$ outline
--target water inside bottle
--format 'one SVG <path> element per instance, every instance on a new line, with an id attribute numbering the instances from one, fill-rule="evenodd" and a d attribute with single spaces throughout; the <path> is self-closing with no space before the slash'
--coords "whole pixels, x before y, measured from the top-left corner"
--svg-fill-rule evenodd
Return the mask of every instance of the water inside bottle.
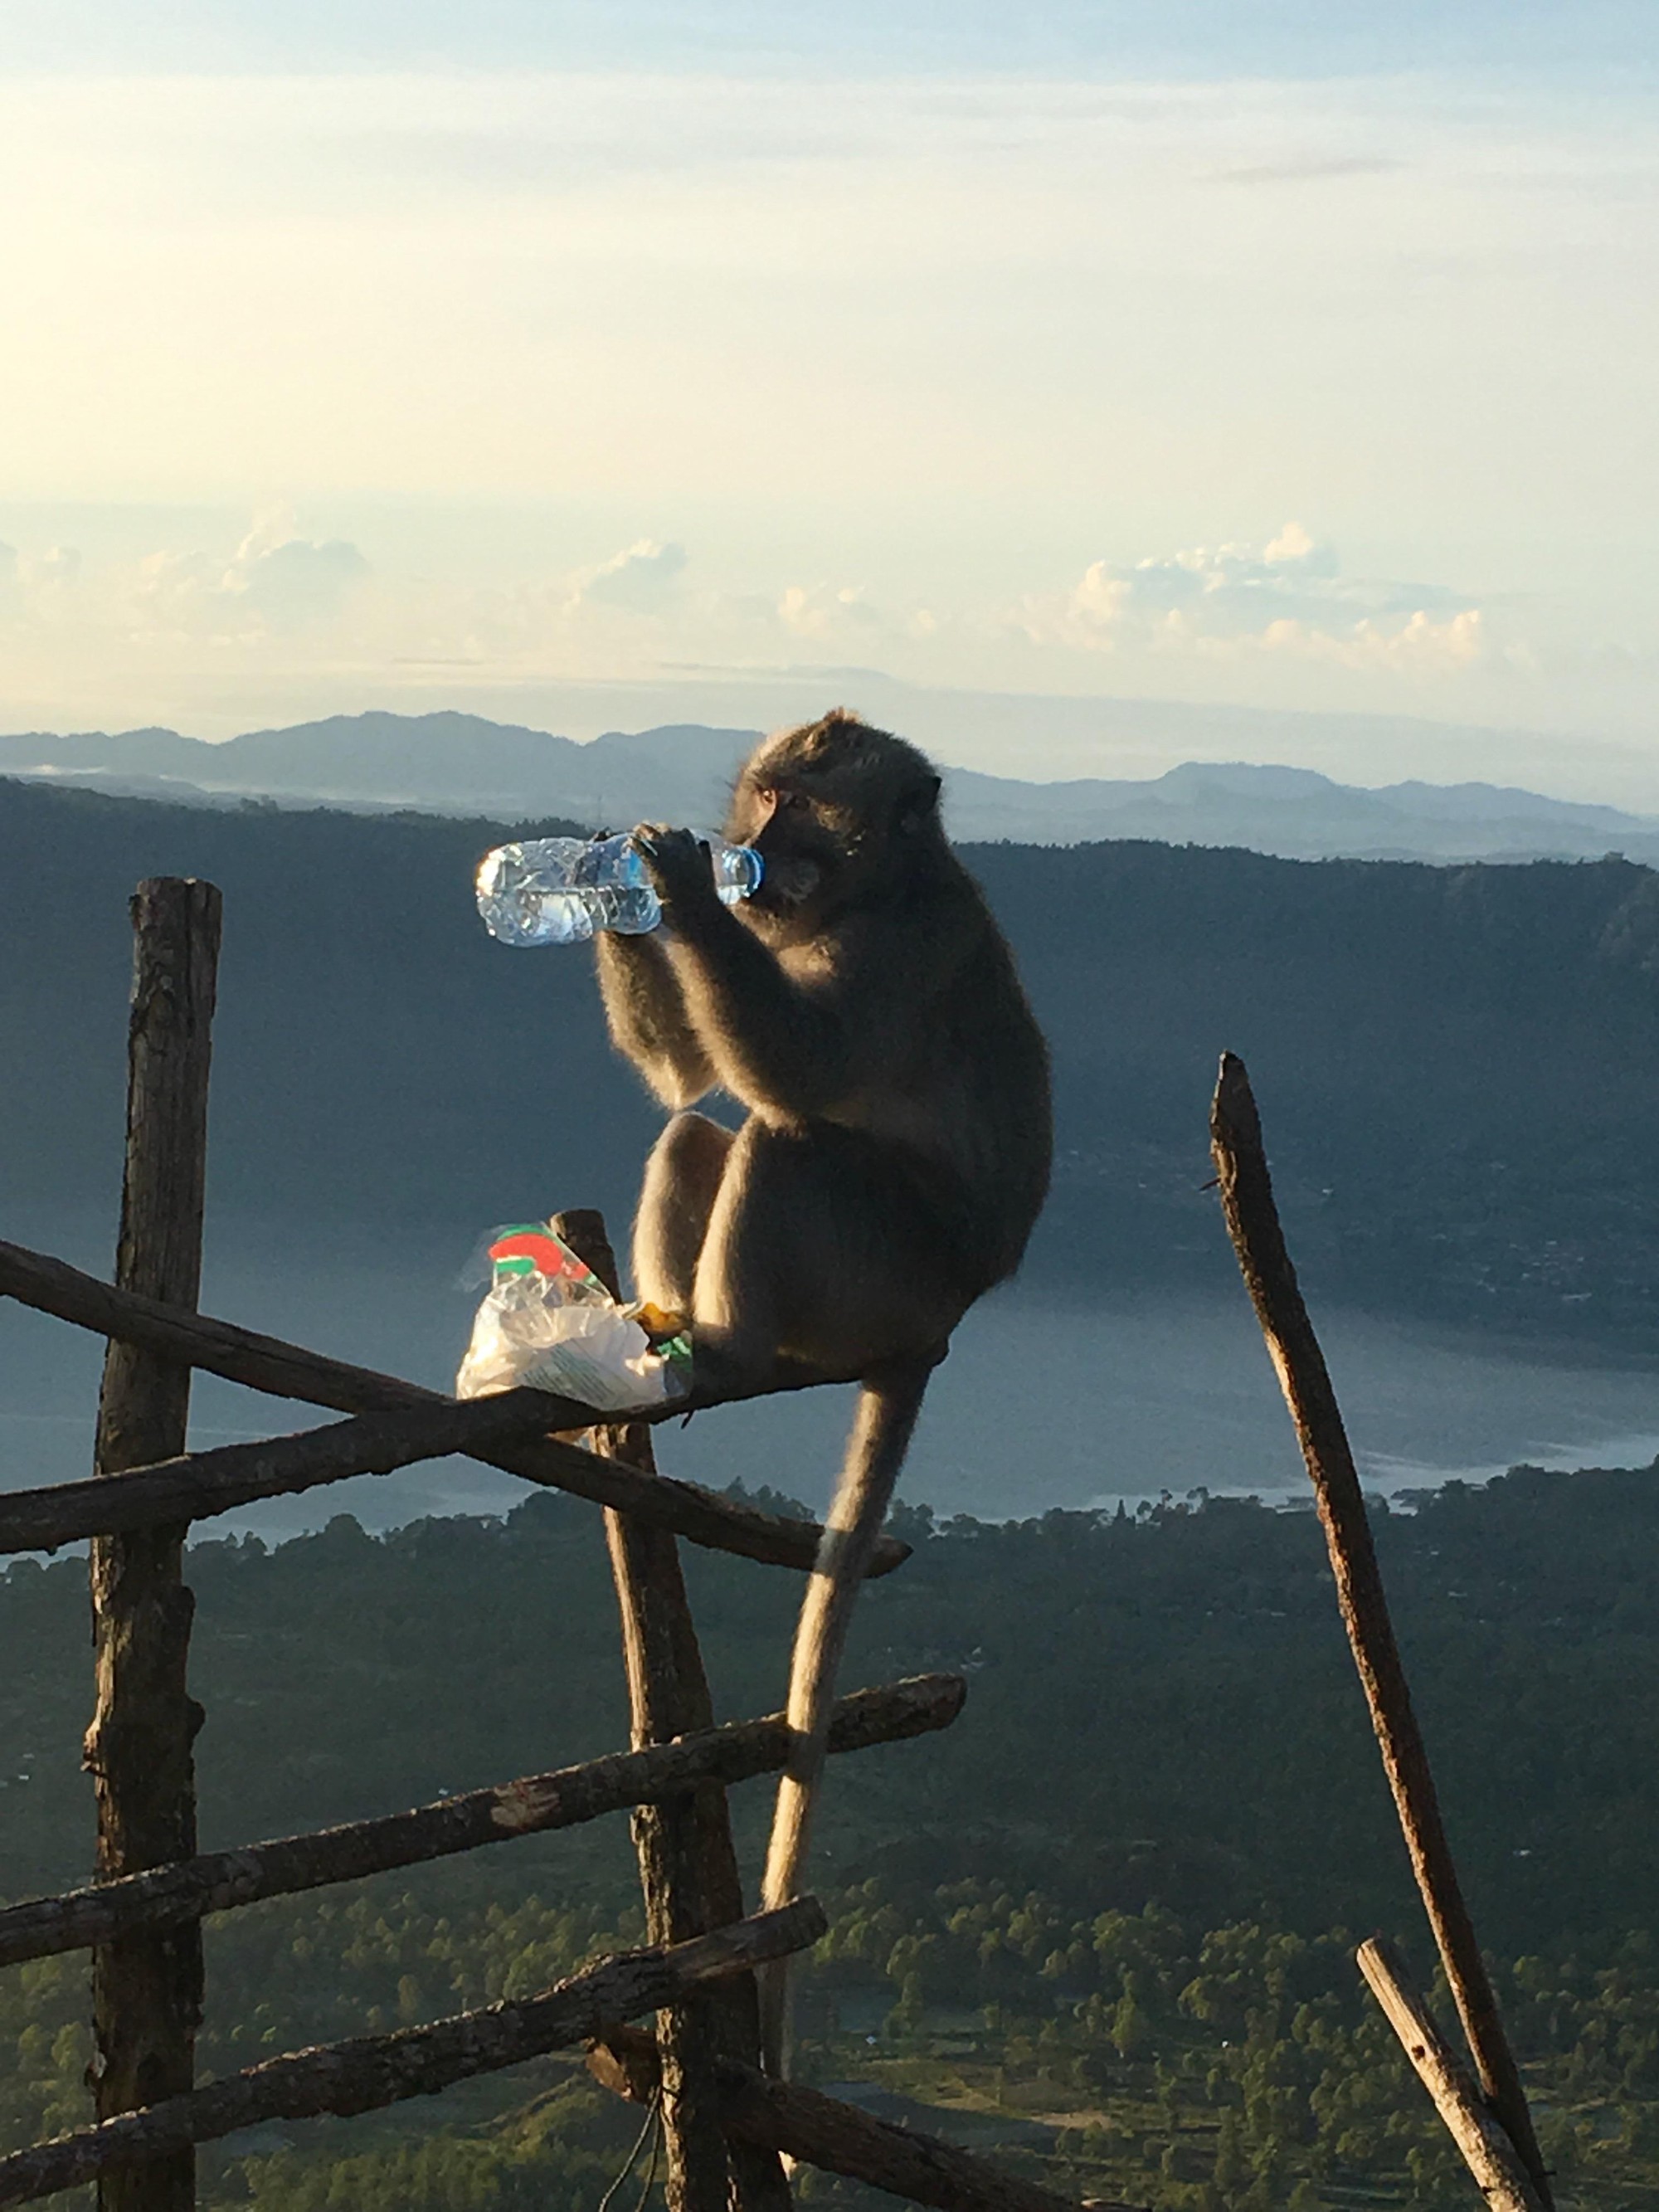
<path id="1" fill-rule="evenodd" d="M 491 933 L 501 941 L 521 947 L 586 941 L 599 930 L 635 935 L 653 931 L 661 921 L 661 906 L 629 836 L 603 839 L 551 838 L 505 845 L 486 855 L 477 873 L 477 895 L 480 914 Z M 729 906 L 751 896 L 762 878 L 763 863 L 759 854 L 711 836 L 708 840 L 717 896 Z"/>

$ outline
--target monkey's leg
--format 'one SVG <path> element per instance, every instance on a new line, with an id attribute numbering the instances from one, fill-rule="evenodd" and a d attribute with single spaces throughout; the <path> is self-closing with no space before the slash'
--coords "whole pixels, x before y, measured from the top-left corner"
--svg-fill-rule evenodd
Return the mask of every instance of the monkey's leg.
<path id="1" fill-rule="evenodd" d="M 677 1115 L 665 1127 L 647 1163 L 634 1228 L 633 1267 L 637 1295 L 672 1312 L 691 1310 L 699 1256 L 734 1140 L 734 1133 L 699 1114 L 688 1112 Z"/>
<path id="2" fill-rule="evenodd" d="M 937 1353 L 972 1295 L 958 1280 L 934 1222 L 902 1174 L 856 1133 L 817 1124 L 778 1129 L 751 1116 L 732 1145 L 701 1249 L 691 1307 L 700 1352 L 732 1388 L 760 1381 L 781 1353 L 832 1376 L 852 1379 L 892 1358 Z"/>

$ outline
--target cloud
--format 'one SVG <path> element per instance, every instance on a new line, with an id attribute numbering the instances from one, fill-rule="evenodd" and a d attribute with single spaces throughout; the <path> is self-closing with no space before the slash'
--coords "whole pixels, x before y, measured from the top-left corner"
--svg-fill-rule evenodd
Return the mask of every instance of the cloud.
<path id="1" fill-rule="evenodd" d="M 369 564 L 355 544 L 341 539 L 313 541 L 297 535 L 290 513 L 279 508 L 257 519 L 228 562 L 198 551 L 180 554 L 161 550 L 143 558 L 125 580 L 122 594 L 131 621 L 141 631 L 246 638 L 314 627 L 338 615 L 351 588 L 369 574 Z"/>
<path id="2" fill-rule="evenodd" d="M 1062 600 L 1028 602 L 1018 623 L 1033 641 L 1107 653 L 1125 650 L 1184 651 L 1209 657 L 1241 653 L 1291 655 L 1352 666 L 1413 670 L 1463 666 L 1484 656 L 1486 642 L 1480 612 L 1441 586 L 1343 576 L 1334 549 L 1292 520 L 1263 546 L 1232 543 L 1147 558 L 1127 568 L 1096 561 Z"/>
<path id="3" fill-rule="evenodd" d="M 257 525 L 242 543 L 220 582 L 219 594 L 268 628 L 289 628 L 329 618 L 337 612 L 349 587 L 368 574 L 368 563 L 355 544 L 338 539 L 317 542 L 283 533 L 269 525 Z"/>
<path id="4" fill-rule="evenodd" d="M 1255 642 L 1263 652 L 1283 653 L 1360 670 L 1371 669 L 1412 674 L 1447 674 L 1486 659 L 1489 643 L 1483 615 L 1479 608 L 1466 608 L 1439 621 L 1420 608 L 1396 626 L 1364 617 L 1345 633 L 1323 630 L 1290 619 L 1273 623 Z"/>
<path id="5" fill-rule="evenodd" d="M 64 606 L 79 580 L 82 557 L 74 549 L 54 545 L 40 553 L 22 552 L 7 544 L 0 543 L 0 618 L 55 613 Z"/>
<path id="6" fill-rule="evenodd" d="M 586 602 L 617 606 L 635 613 L 659 612 L 672 598 L 689 556 L 680 544 L 641 538 L 599 565 L 580 581 L 570 602 L 572 609 Z"/>
<path id="7" fill-rule="evenodd" d="M 795 636 L 820 639 L 870 633 L 884 626 L 882 616 L 866 599 L 861 588 L 791 585 L 785 589 L 776 603 L 775 617 L 786 631 Z"/>

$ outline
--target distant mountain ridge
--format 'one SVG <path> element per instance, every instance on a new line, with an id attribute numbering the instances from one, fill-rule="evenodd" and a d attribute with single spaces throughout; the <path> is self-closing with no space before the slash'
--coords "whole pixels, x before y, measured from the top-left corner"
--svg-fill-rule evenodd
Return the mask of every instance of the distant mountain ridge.
<path id="1" fill-rule="evenodd" d="M 651 817 L 705 823 L 719 819 L 731 777 L 759 732 L 690 724 L 607 733 L 588 743 L 447 710 L 414 717 L 379 711 L 251 732 L 216 744 L 165 730 L 0 736 L 0 773 L 85 785 L 110 793 L 219 806 L 255 798 L 373 811 L 391 807 L 510 820 L 558 814 L 594 825 L 621 826 Z M 1659 866 L 1659 818 L 1481 783 L 1405 782 L 1374 790 L 1340 784 L 1314 770 L 1285 766 L 1193 762 L 1146 781 L 1085 779 L 1044 784 L 947 767 L 947 817 L 959 840 L 1060 845 L 1123 839 L 1249 849 L 1279 857 L 1473 860 L 1597 859 L 1613 852 Z"/>

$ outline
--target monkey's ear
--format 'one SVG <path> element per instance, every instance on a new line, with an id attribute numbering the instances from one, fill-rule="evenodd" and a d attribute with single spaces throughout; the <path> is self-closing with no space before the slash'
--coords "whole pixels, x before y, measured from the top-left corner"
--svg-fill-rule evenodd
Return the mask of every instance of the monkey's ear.
<path id="1" fill-rule="evenodd" d="M 911 793 L 902 801 L 897 816 L 897 826 L 902 832 L 912 833 L 921 828 L 935 812 L 941 788 L 941 779 L 936 775 L 928 777 L 925 783 Z"/>

